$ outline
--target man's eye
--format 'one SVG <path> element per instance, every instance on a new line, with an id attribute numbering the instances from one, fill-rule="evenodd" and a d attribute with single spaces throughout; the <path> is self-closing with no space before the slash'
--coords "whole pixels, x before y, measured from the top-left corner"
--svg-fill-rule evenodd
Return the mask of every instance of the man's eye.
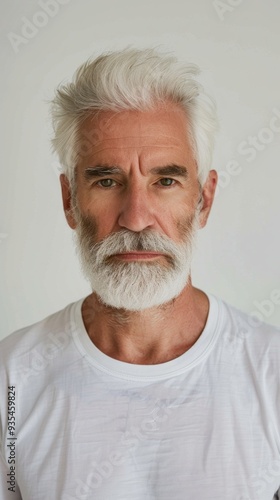
<path id="1" fill-rule="evenodd" d="M 170 178 L 163 178 L 158 182 L 160 182 L 162 186 L 167 187 L 168 187 L 174 184 L 175 182 L 175 180 Z"/>
<path id="2" fill-rule="evenodd" d="M 97 184 L 103 187 L 107 188 L 112 187 L 115 183 L 116 182 L 112 179 L 103 179 L 99 181 L 98 180 Z"/>

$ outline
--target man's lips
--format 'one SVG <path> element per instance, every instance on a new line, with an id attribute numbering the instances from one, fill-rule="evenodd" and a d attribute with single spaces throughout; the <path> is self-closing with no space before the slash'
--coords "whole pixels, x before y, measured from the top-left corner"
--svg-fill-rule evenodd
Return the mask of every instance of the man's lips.
<path id="1" fill-rule="evenodd" d="M 127 260 L 125 261 L 132 260 L 150 260 L 161 257 L 166 257 L 166 255 L 158 252 L 145 252 L 141 251 L 141 252 L 134 251 L 132 252 L 126 252 L 118 254 L 115 254 L 110 257 L 113 257 L 122 260 Z"/>

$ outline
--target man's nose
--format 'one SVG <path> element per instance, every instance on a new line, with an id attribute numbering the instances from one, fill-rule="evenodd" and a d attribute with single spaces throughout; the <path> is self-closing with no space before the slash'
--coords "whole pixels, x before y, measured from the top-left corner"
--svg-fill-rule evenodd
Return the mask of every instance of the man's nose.
<path id="1" fill-rule="evenodd" d="M 121 206 L 120 215 L 118 221 L 119 226 L 134 232 L 139 232 L 147 228 L 152 228 L 153 224 L 154 224 L 153 209 L 151 205 L 151 201 L 145 188 L 140 188 L 138 185 L 133 187 L 128 187 L 126 191 L 123 195 Z"/>

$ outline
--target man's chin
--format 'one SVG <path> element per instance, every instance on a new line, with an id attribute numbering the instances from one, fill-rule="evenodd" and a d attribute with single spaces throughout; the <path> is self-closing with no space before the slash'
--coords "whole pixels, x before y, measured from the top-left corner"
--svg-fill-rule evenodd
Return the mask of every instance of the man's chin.
<path id="1" fill-rule="evenodd" d="M 156 295 L 152 299 L 138 298 L 138 300 L 129 300 L 127 297 L 122 300 L 119 298 L 116 300 L 110 296 L 104 295 L 99 293 L 93 289 L 93 292 L 97 299 L 100 305 L 104 306 L 108 309 L 114 310 L 120 313 L 140 313 L 148 311 L 157 308 L 161 310 L 165 309 L 173 303 L 175 299 L 179 296 L 182 291 L 184 287 L 179 292 L 163 297 L 162 296 L 157 298 Z"/>

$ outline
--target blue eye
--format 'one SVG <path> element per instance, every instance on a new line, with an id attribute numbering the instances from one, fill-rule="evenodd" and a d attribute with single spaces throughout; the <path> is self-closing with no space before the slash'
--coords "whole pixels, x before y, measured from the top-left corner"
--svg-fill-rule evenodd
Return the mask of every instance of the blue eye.
<path id="1" fill-rule="evenodd" d="M 160 179 L 160 182 L 162 186 L 167 187 L 168 187 L 174 184 L 175 182 L 175 180 L 170 178 L 164 178 Z"/>

